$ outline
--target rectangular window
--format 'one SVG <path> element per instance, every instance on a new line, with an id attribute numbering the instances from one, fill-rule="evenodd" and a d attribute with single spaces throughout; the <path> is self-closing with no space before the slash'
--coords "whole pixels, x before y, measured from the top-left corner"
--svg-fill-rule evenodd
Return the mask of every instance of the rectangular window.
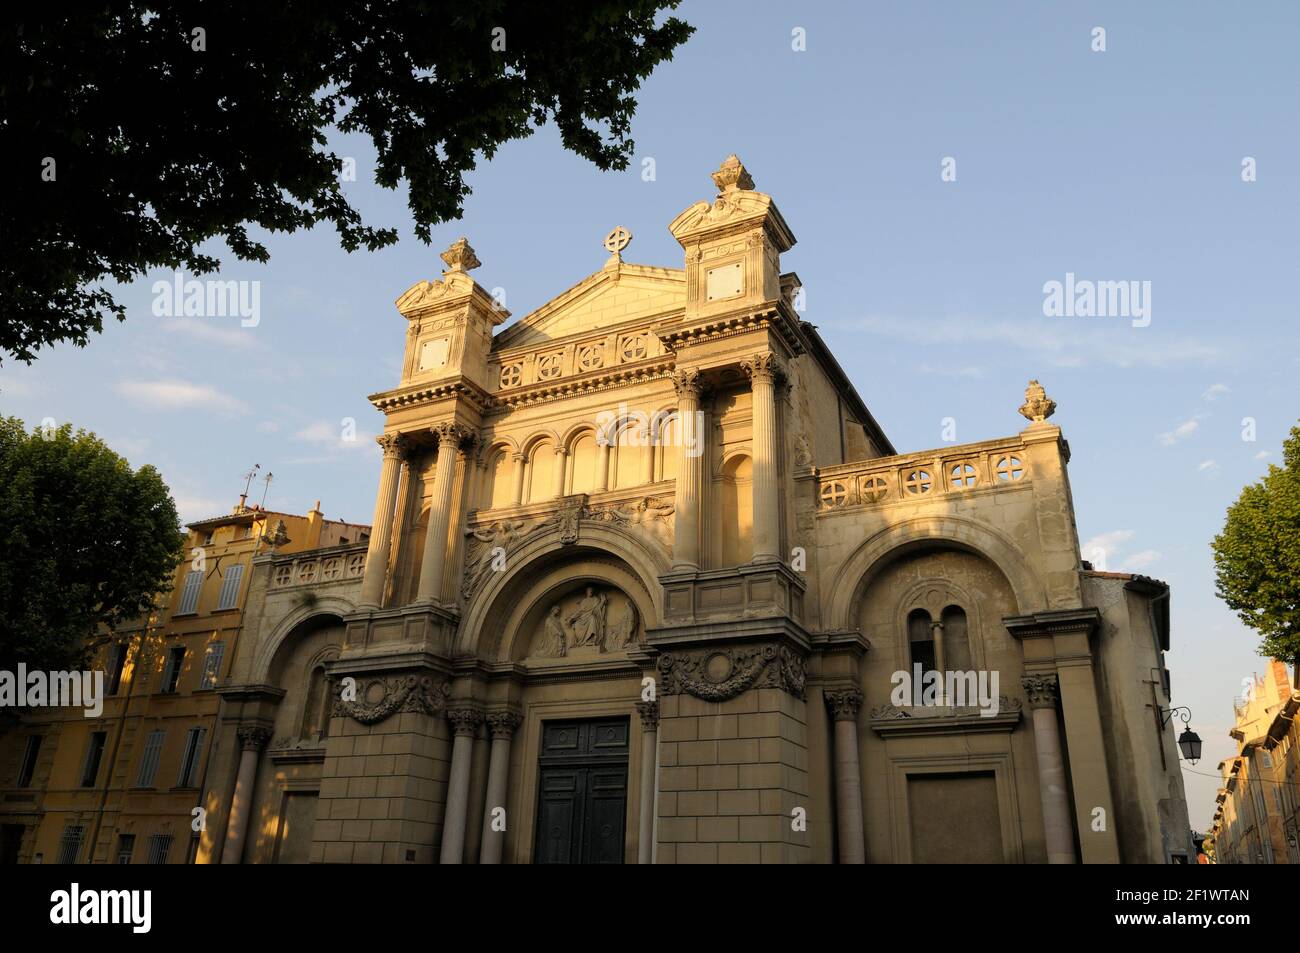
<path id="1" fill-rule="evenodd" d="M 191 570 L 187 575 L 183 586 L 182 595 L 177 615 L 192 614 L 197 613 L 198 599 L 203 580 L 203 575 L 202 571 Z"/>
<path id="2" fill-rule="evenodd" d="M 184 661 L 186 650 L 184 646 L 176 646 L 169 650 L 159 691 L 163 693 L 176 693 Z"/>
<path id="3" fill-rule="evenodd" d="M 177 786 L 181 788 L 193 788 L 198 786 L 198 777 L 201 757 L 206 733 L 206 729 L 199 727 L 189 729 L 187 735 L 185 748 L 177 781 Z"/>
<path id="4" fill-rule="evenodd" d="M 200 683 L 200 689 L 211 689 L 215 687 L 220 679 L 222 662 L 224 657 L 225 646 L 224 642 L 213 642 L 208 646 L 204 661 L 204 665 Z"/>
<path id="5" fill-rule="evenodd" d="M 61 838 L 56 862 L 60 864 L 75 864 L 79 857 L 85 833 L 84 827 L 80 825 L 70 825 L 65 828 Z"/>
<path id="6" fill-rule="evenodd" d="M 145 743 L 137 774 L 136 787 L 150 787 L 154 785 L 161 752 L 165 738 L 165 729 L 157 729 L 150 732 Z"/>
<path id="7" fill-rule="evenodd" d="M 108 695 L 116 695 L 119 691 L 126 657 L 127 647 L 122 643 L 115 643 L 109 647 L 106 665 L 106 691 Z"/>
<path id="8" fill-rule="evenodd" d="M 83 764 L 81 782 L 81 787 L 93 787 L 98 774 L 106 741 L 106 733 L 101 731 L 91 733 Z"/>
<path id="9" fill-rule="evenodd" d="M 241 563 L 226 568 L 225 574 L 219 596 L 218 609 L 222 610 L 235 608 L 238 604 L 238 600 L 244 567 Z"/>
<path id="10" fill-rule="evenodd" d="M 155 834 L 150 837 L 148 861 L 149 864 L 166 864 L 171 847 L 173 836 L 169 834 Z"/>
<path id="11" fill-rule="evenodd" d="M 37 760 L 43 739 L 42 735 L 32 735 L 28 737 L 16 787 L 25 788 L 30 786 L 34 776 Z"/>
<path id="12" fill-rule="evenodd" d="M 116 860 L 117 864 L 122 865 L 131 863 L 134 850 L 135 840 L 135 834 L 122 834 L 119 838 Z"/>

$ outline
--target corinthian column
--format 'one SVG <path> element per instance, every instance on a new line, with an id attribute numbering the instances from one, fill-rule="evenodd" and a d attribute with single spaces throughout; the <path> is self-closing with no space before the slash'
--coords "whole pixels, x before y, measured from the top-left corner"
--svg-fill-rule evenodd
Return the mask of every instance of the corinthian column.
<path id="1" fill-rule="evenodd" d="M 1059 691 L 1057 675 L 1026 675 L 1021 680 L 1031 707 L 1048 862 L 1069 864 L 1076 863 L 1073 832 L 1056 707 Z"/>
<path id="2" fill-rule="evenodd" d="M 700 400 L 704 383 L 699 370 L 685 369 L 674 373 L 673 382 L 677 396 L 679 449 L 675 493 L 674 569 L 700 569 L 699 541 L 700 535 L 701 460 L 705 436 L 699 424 Z"/>
<path id="3" fill-rule="evenodd" d="M 467 429 L 454 423 L 444 423 L 430 429 L 438 438 L 438 450 L 430 512 L 417 592 L 417 602 L 441 601 L 443 597 L 442 585 L 451 521 L 451 512 L 456 466 L 456 455 L 460 441 L 468 435 Z"/>
<path id="4" fill-rule="evenodd" d="M 259 726 L 240 726 L 236 733 L 242 747 L 235 788 L 230 804 L 225 845 L 222 852 L 222 864 L 240 864 L 250 816 L 259 758 L 262 750 L 270 740 L 272 730 Z"/>
<path id="5" fill-rule="evenodd" d="M 834 719 L 834 745 L 838 846 L 840 864 L 865 864 L 864 828 L 857 716 L 863 702 L 863 694 L 855 688 L 824 692 L 825 701 Z"/>
<path id="6" fill-rule="evenodd" d="M 780 561 L 780 487 L 778 478 L 776 388 L 782 369 L 776 355 L 762 352 L 741 365 L 752 382 L 753 455 L 753 562 Z"/>
<path id="7" fill-rule="evenodd" d="M 365 565 L 360 601 L 362 606 L 377 606 L 381 604 L 389 561 L 402 453 L 402 438 L 398 433 L 380 435 L 377 440 L 383 451 L 383 457 L 374 516 Z"/>
<path id="8" fill-rule="evenodd" d="M 506 834 L 505 829 L 496 830 L 494 813 L 499 807 L 504 812 L 508 791 L 508 780 L 511 737 L 523 718 L 514 712 L 494 712 L 486 717 L 492 738 L 479 862 L 483 864 L 497 864 L 501 862 Z"/>
<path id="9" fill-rule="evenodd" d="M 660 715 L 658 701 L 635 703 L 643 728 L 640 782 L 640 806 L 638 836 L 638 864 L 653 864 L 656 774 L 658 762 L 657 733 Z"/>
<path id="10" fill-rule="evenodd" d="M 447 712 L 447 717 L 453 726 L 454 737 L 440 855 L 440 864 L 459 864 L 463 862 L 473 738 L 483 717 L 480 711 L 472 709 L 456 709 Z"/>

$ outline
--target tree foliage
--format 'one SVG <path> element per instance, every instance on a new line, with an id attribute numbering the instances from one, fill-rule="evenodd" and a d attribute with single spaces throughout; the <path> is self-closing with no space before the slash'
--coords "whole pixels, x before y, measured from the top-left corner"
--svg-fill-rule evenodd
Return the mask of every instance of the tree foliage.
<path id="1" fill-rule="evenodd" d="M 125 311 L 101 281 L 129 282 L 156 266 L 210 273 L 220 262 L 199 246 L 219 239 L 238 259 L 265 262 L 269 254 L 249 228 L 288 233 L 324 222 L 333 225 L 345 250 L 376 249 L 397 241 L 397 230 L 366 225 L 343 193 L 341 160 L 327 145 L 330 130 L 368 135 L 378 154 L 373 180 L 389 190 L 406 181 L 416 237 L 428 243 L 432 225 L 460 217 L 468 172 L 500 145 L 554 121 L 565 147 L 605 170 L 626 168 L 634 147 L 629 131 L 639 84 L 691 34 L 691 26 L 660 13 L 680 0 L 523 0 L 330 2 L 148 4 L 121 0 L 90 7 L 36 4 L 14 9 L 0 28 L 0 161 L 9 166 L 0 199 L 0 299 L 5 309 L 0 348 L 29 363 L 39 348 L 64 339 L 83 347 L 109 314 L 122 321 Z"/>
<path id="2" fill-rule="evenodd" d="M 53 670 L 75 669 L 82 666 L 87 639 L 102 624 L 116 624 L 148 611 L 157 593 L 169 589 L 185 542 L 174 503 L 158 472 L 151 465 L 135 469 L 92 434 L 65 425 L 56 430 L 26 432 L 21 419 L 0 417 L 0 669 L 12 670 L 20 660 L 30 669 Z"/>
<path id="3" fill-rule="evenodd" d="M 1260 482 L 1245 487 L 1237 501 L 1228 510 L 1224 530 L 1212 543 L 1217 571 L 1217 593 L 1242 621 L 1262 635 L 1260 654 L 1290 661 L 1300 657 L 1300 426 L 1293 428 L 1283 446 L 1283 466 L 1271 465 L 1267 474 Z"/>

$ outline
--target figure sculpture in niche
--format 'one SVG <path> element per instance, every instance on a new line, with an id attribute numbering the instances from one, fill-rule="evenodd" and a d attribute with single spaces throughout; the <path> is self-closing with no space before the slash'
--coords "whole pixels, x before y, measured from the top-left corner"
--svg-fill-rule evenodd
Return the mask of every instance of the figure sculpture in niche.
<path id="1" fill-rule="evenodd" d="M 573 636 L 572 647 L 601 646 L 605 635 L 607 604 L 607 597 L 604 592 L 594 596 L 592 587 L 587 587 L 585 596 L 565 621 L 572 627 Z"/>
<path id="2" fill-rule="evenodd" d="M 563 657 L 567 654 L 568 636 L 563 625 L 560 606 L 557 602 L 551 609 L 545 621 L 545 632 L 546 638 L 541 654 L 554 657 Z"/>

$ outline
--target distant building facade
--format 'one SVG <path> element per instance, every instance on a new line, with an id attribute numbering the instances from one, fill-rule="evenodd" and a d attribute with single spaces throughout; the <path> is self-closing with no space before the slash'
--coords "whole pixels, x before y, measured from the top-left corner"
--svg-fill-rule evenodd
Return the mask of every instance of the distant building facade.
<path id="1" fill-rule="evenodd" d="M 1206 836 L 1208 851 L 1219 864 L 1300 864 L 1300 827 L 1297 815 L 1300 803 L 1296 793 L 1300 777 L 1300 735 L 1294 722 L 1300 706 L 1300 695 L 1284 662 L 1273 660 L 1266 675 L 1255 679 L 1239 703 L 1234 705 L 1235 722 L 1230 734 L 1238 745 L 1238 754 L 1218 765 L 1224 780 L 1216 796 L 1217 806 L 1212 825 Z"/>
<path id="2" fill-rule="evenodd" d="M 206 777 L 219 702 L 216 691 L 237 657 L 254 554 L 271 548 L 284 553 L 327 547 L 365 547 L 370 527 L 324 519 L 318 506 L 305 516 L 271 512 L 241 501 L 230 514 L 189 524 L 185 560 L 178 566 L 174 586 L 155 613 L 94 639 L 91 664 L 105 672 L 105 700 L 99 717 L 87 718 L 81 709 L 31 708 L 0 737 L 0 861 L 34 863 L 181 863 L 193 861 L 198 844 L 195 813 Z"/>

